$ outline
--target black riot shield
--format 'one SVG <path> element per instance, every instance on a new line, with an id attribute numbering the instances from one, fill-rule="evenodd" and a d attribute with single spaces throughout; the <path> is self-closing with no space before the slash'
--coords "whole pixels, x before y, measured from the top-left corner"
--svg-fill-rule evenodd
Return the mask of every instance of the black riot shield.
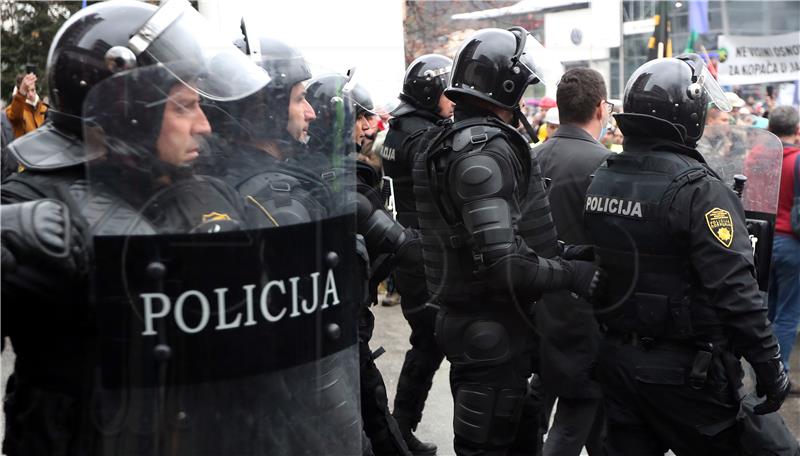
<path id="1" fill-rule="evenodd" d="M 276 150 L 255 143 L 209 121 L 209 112 L 234 101 L 259 99 L 255 80 L 237 81 L 253 68 L 235 72 L 232 56 L 221 67 L 215 65 L 216 54 L 198 61 L 178 61 L 120 72 L 92 89 L 85 104 L 84 138 L 95 159 L 88 166 L 89 185 L 80 205 L 92 232 L 93 266 L 90 280 L 97 333 L 95 380 L 88 406 L 100 455 L 282 455 L 361 454 L 356 306 L 361 292 L 355 278 L 355 217 L 345 210 L 315 212 L 313 217 L 293 223 L 263 223 L 254 216 L 270 217 L 270 209 L 258 198 L 249 199 L 225 181 L 230 171 L 222 157 L 261 151 L 250 158 L 268 169 L 279 164 L 269 154 Z M 324 207 L 344 208 L 344 194 L 310 178 L 308 198 L 324 194 Z M 288 147 L 282 149 L 301 170 L 305 156 Z M 234 70 L 228 79 L 213 72 Z M 353 126 L 344 126 L 340 134 L 349 134 Z"/>
<path id="2" fill-rule="evenodd" d="M 759 287 L 765 292 L 768 288 L 772 244 L 777 210 L 783 150 L 780 140 L 768 131 L 753 127 L 723 125 L 706 127 L 704 134 L 697 146 L 711 168 L 718 174 L 722 181 L 729 184 L 741 197 L 747 219 L 747 225 L 755 257 Z"/>

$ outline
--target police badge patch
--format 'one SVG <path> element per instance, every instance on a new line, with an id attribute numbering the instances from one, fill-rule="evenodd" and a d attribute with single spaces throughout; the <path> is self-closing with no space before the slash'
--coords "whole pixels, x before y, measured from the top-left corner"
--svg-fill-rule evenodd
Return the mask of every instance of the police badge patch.
<path id="1" fill-rule="evenodd" d="M 718 208 L 714 208 L 705 214 L 706 223 L 714 236 L 720 243 L 726 247 L 730 247 L 733 239 L 733 223 L 729 211 Z"/>

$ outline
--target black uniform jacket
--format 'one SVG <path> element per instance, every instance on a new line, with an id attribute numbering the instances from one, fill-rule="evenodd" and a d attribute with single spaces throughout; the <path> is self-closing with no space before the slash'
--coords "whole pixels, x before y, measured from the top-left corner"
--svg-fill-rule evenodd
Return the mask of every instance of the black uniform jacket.
<path id="1" fill-rule="evenodd" d="M 567 291 L 545 294 L 536 309 L 536 321 L 541 333 L 540 357 L 541 361 L 540 373 L 545 390 L 549 393 L 568 398 L 590 397 L 600 398 L 599 385 L 590 379 L 589 374 L 597 353 L 599 334 L 590 303 L 580 299 L 576 299 Z M 609 151 L 601 145 L 583 129 L 577 126 L 566 124 L 561 126 L 552 137 L 533 149 L 541 168 L 543 177 L 550 179 L 549 196 L 554 221 L 560 239 L 568 244 L 585 244 L 590 243 L 583 224 L 583 207 L 587 189 L 591 181 L 591 176 L 609 155 Z"/>
<path id="2" fill-rule="evenodd" d="M 704 293 L 697 297 L 698 305 L 707 305 L 713 308 L 734 353 L 744 356 L 751 364 L 766 361 L 777 355 L 778 345 L 766 316 L 767 311 L 756 281 L 752 247 L 745 224 L 745 214 L 740 200 L 727 183 L 722 182 L 712 173 L 705 177 L 682 187 L 676 194 L 666 218 L 669 230 L 674 237 L 687 240 L 692 272 Z M 648 116 L 628 114 L 614 116 L 626 137 L 623 143 L 625 151 L 654 151 L 683 154 L 704 164 L 703 156 L 696 150 L 683 145 L 679 130 L 662 127 L 664 122 L 657 122 Z M 710 228 L 706 215 L 716 208 L 729 212 L 732 236 L 727 245 Z M 713 332 L 714 328 L 705 328 L 705 322 L 694 321 L 698 333 Z"/>

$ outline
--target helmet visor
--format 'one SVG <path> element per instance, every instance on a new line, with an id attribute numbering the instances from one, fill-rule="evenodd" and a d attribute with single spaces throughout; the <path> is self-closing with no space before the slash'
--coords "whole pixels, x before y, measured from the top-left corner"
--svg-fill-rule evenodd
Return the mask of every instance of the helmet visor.
<path id="1" fill-rule="evenodd" d="M 729 112 L 732 110 L 732 106 L 725 95 L 717 80 L 713 77 L 705 66 L 703 66 L 702 72 L 697 82 L 702 86 L 704 91 L 708 94 L 711 103 L 713 104 L 722 111 Z"/>
<path id="2" fill-rule="evenodd" d="M 363 113 L 368 116 L 373 116 L 378 115 L 374 108 L 374 105 L 370 96 L 360 79 L 354 67 L 348 70 L 347 81 L 343 88 L 343 92 L 346 97 L 348 97 L 353 104 L 357 115 Z"/>
<path id="3" fill-rule="evenodd" d="M 159 63 L 171 63 L 180 62 L 185 71 L 173 75 L 186 83 L 191 82 L 201 96 L 209 99 L 222 101 L 238 99 L 250 95 L 266 85 L 271 79 L 265 70 L 254 63 L 231 43 L 219 34 L 211 24 L 185 0 L 169 0 L 161 6 L 129 41 L 129 46 L 139 56 L 145 55 Z"/>
<path id="4" fill-rule="evenodd" d="M 547 50 L 535 37 L 529 33 L 523 36 L 524 41 L 519 59 L 519 63 L 525 67 L 537 79 L 530 82 L 533 83 L 542 83 L 546 84 L 558 81 L 563 73 L 563 66 L 560 60 L 557 59 L 551 51 Z"/>

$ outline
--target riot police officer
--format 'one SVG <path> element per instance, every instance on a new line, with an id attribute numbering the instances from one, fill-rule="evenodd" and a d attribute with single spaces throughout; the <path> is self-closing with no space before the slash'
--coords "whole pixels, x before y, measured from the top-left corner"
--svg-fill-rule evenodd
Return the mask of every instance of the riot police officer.
<path id="1" fill-rule="evenodd" d="M 211 109 L 212 123 L 219 134 L 229 140 L 215 164 L 219 169 L 225 169 L 224 180 L 237 189 L 245 201 L 255 227 L 283 226 L 322 219 L 329 202 L 325 196 L 324 185 L 319 176 L 301 165 L 307 164 L 307 156 L 292 161 L 296 156 L 305 154 L 309 125 L 316 117 L 313 109 L 305 98 L 305 81 L 311 78 L 311 73 L 304 58 L 297 50 L 274 38 L 256 34 L 252 29 L 248 30 L 243 19 L 242 30 L 245 36 L 234 43 L 270 74 L 270 81 L 263 89 L 243 99 L 230 102 L 216 103 Z"/>
<path id="2" fill-rule="evenodd" d="M 428 292 L 441 309 L 436 322 L 436 337 L 451 365 L 451 387 L 455 403 L 454 419 L 455 447 L 457 454 L 505 454 L 513 449 L 526 393 L 535 335 L 528 320 L 533 302 L 543 291 L 567 288 L 584 296 L 591 296 L 598 284 L 599 272 L 592 263 L 565 260 L 557 256 L 558 246 L 543 180 L 527 141 L 514 128 L 523 117 L 517 104 L 528 86 L 541 80 L 536 63 L 540 57 L 535 40 L 521 27 L 508 29 L 482 29 L 467 39 L 456 54 L 451 81 L 444 94 L 456 103 L 455 122 L 418 135 L 413 173 L 415 198 L 420 225 Z"/>
<path id="3" fill-rule="evenodd" d="M 607 451 L 610 455 L 662 455 L 668 448 L 679 455 L 732 454 L 796 454 L 797 445 L 775 412 L 787 396 L 790 385 L 779 356 L 777 347 L 755 279 L 752 248 L 748 238 L 743 208 L 735 193 L 721 182 L 695 147 L 703 133 L 707 106 L 711 102 L 724 111 L 731 109 L 723 93 L 697 54 L 686 54 L 678 57 L 649 61 L 637 69 L 629 79 L 624 92 L 624 113 L 615 117 L 625 136 L 623 153 L 609 158 L 596 174 L 587 192 L 584 217 L 602 267 L 609 273 L 607 302 L 595 308 L 604 333 L 596 372 L 603 389 L 608 424 Z M 757 395 L 767 397 L 754 407 L 738 395 L 743 374 L 738 357 L 743 356 L 755 369 Z"/>
<path id="4" fill-rule="evenodd" d="M 391 113 L 394 117 L 389 121 L 389 129 L 380 152 L 385 174 L 392 178 L 398 221 L 405 226 L 415 228 L 419 226 L 416 215 L 411 174 L 413 163 L 411 152 L 403 142 L 410 136 L 452 116 L 454 103 L 443 94 L 448 84 L 452 63 L 450 58 L 435 54 L 427 54 L 417 58 L 407 68 L 400 98 L 401 104 Z M 403 314 L 411 328 L 410 345 L 399 377 L 393 412 L 411 452 L 416 455 L 435 454 L 436 445 L 420 442 L 412 433 L 420 422 L 425 401 L 432 384 L 432 379 L 444 356 L 434 337 L 435 309 L 426 306 L 428 298 L 423 265 L 418 263 L 412 269 L 398 268 L 395 273 L 396 285 L 400 295 Z"/>
<path id="5" fill-rule="evenodd" d="M 374 316 L 368 308 L 377 301 L 377 286 L 398 263 L 408 266 L 420 260 L 420 252 L 417 234 L 412 230 L 405 228 L 392 218 L 384 208 L 379 186 L 381 180 L 373 167 L 351 156 L 366 138 L 365 132 L 369 130 L 373 106 L 370 95 L 363 86 L 340 75 L 331 74 L 315 78 L 307 86 L 310 101 L 319 118 L 311 124 L 310 152 L 318 157 L 327 156 L 328 160 L 318 160 L 321 164 L 320 171 L 331 187 L 339 187 L 351 181 L 345 177 L 348 172 L 355 172 L 355 187 L 346 188 L 348 205 L 355 207 L 357 217 L 358 247 L 363 257 L 365 290 L 363 303 L 359 313 L 359 338 L 361 370 L 362 417 L 366 434 L 376 455 L 408 454 L 409 450 L 389 409 L 385 383 L 374 361 L 375 356 L 369 346 L 374 328 Z M 355 118 L 354 127 L 346 144 L 331 141 L 331 133 L 341 127 L 342 120 L 351 116 Z"/>
<path id="6" fill-rule="evenodd" d="M 25 170 L 5 180 L 2 190 L 2 204 L 16 203 L 51 198 L 69 206 L 69 225 L 82 227 L 83 232 L 96 229 L 100 218 L 87 222 L 88 215 L 105 213 L 105 226 L 125 227 L 122 206 L 106 198 L 88 199 L 87 163 L 103 161 L 110 149 L 105 147 L 91 148 L 84 143 L 85 132 L 101 133 L 99 129 L 86 129 L 84 103 L 90 91 L 109 80 L 111 75 L 144 66 L 174 61 L 177 48 L 185 52 L 181 57 L 194 64 L 192 51 L 199 51 L 197 33 L 212 33 L 186 2 L 170 0 L 160 8 L 138 2 L 112 1 L 90 6 L 73 15 L 56 34 L 48 56 L 48 74 L 51 104 L 48 123 L 11 145 L 8 150 Z M 52 269 L 36 262 L 25 263 L 3 277 L 4 315 L 16 355 L 14 372 L 5 398 L 6 428 L 3 452 L 10 455 L 88 454 L 97 446 L 97 438 L 87 401 L 91 396 L 96 377 L 89 367 L 95 362 L 96 330 L 88 300 L 88 281 L 85 272 L 75 275 L 53 274 Z M 147 125 L 165 134 L 147 137 L 157 137 L 161 144 L 150 143 L 151 166 L 163 163 L 179 174 L 183 163 L 197 155 L 198 145 L 193 143 L 189 125 L 181 121 L 167 126 L 163 121 L 168 117 L 160 115 Z M 227 64 L 209 72 L 209 77 L 220 76 L 217 80 L 240 81 L 242 87 L 251 76 L 264 81 L 266 76 L 228 59 Z M 200 109 L 195 100 L 172 101 L 174 106 L 157 108 L 161 114 L 171 108 L 177 117 L 188 112 L 194 117 Z M 92 106 L 104 105 L 108 113 L 134 107 L 123 103 L 94 99 Z M 139 150 L 125 149 L 125 142 L 116 142 L 113 150 L 133 163 Z M 217 202 L 227 206 L 226 196 L 203 184 Z M 167 231 L 171 223 L 189 222 L 174 211 L 175 219 L 160 221 Z M 124 125 L 131 135 L 140 130 L 135 122 Z M 199 194 L 178 192 L 172 196 L 180 198 Z M 232 69 L 233 74 L 218 75 L 225 68 Z M 198 214 L 195 225 L 203 224 L 202 214 Z M 175 66 L 173 77 L 182 72 Z M 188 64 L 196 70 L 201 66 Z"/>

